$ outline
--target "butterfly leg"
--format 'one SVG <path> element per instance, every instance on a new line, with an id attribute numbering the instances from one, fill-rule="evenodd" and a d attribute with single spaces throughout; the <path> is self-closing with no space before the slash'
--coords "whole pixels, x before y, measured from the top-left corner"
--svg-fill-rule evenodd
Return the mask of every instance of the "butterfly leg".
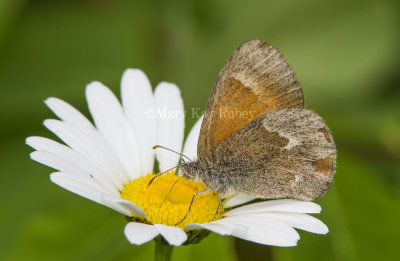
<path id="1" fill-rule="evenodd" d="M 171 192 L 176 184 L 177 184 L 178 181 L 184 177 L 180 177 L 176 180 L 175 180 L 171 187 L 169 191 L 160 205 L 160 206 L 164 204 L 164 203 L 168 198 L 171 193 Z"/>
<path id="2" fill-rule="evenodd" d="M 208 189 L 202 190 L 195 193 L 194 194 L 192 198 L 191 203 L 190 202 L 189 208 L 186 214 L 182 220 L 175 224 L 175 226 L 181 223 L 186 219 L 190 212 L 194 201 L 195 197 L 200 194 L 213 192 L 209 187 Z"/>
<path id="3" fill-rule="evenodd" d="M 219 196 L 219 202 L 216 213 L 213 218 L 214 220 L 216 218 L 219 213 L 220 208 L 222 203 L 223 197 L 220 193 Z"/>

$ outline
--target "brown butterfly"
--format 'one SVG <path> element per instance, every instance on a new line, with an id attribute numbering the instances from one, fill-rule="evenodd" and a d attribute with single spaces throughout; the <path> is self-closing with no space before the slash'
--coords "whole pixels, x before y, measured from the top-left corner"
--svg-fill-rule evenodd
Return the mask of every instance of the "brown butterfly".
<path id="1" fill-rule="evenodd" d="M 278 49 L 267 43 L 257 39 L 253 39 L 244 43 L 236 50 L 220 72 L 209 99 L 202 124 L 198 144 L 198 160 L 182 164 L 181 173 L 188 179 L 201 180 L 209 189 L 198 192 L 193 196 L 192 203 L 197 193 L 216 192 L 221 196 L 236 192 L 264 199 L 291 198 L 308 201 L 315 200 L 324 195 L 331 185 L 335 171 L 336 149 L 331 133 L 322 118 L 312 111 L 304 108 L 304 101 L 302 91 L 293 71 Z"/>
<path id="2" fill-rule="evenodd" d="M 183 165 L 183 175 L 187 178 L 200 180 L 213 191 L 222 194 L 237 192 L 264 199 L 291 198 L 310 201 L 315 200 L 324 195 L 331 185 L 335 171 L 336 149 L 331 133 L 322 118 L 312 111 L 304 108 L 304 101 L 302 91 L 293 71 L 278 49 L 267 43 L 257 39 L 253 39 L 242 44 L 233 54 L 221 71 L 211 93 L 202 124 L 198 144 L 198 160 Z"/>

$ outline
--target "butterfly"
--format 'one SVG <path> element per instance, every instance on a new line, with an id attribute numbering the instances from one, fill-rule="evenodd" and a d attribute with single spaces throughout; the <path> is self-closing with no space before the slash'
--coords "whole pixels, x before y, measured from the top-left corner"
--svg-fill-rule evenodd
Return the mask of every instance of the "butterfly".
<path id="1" fill-rule="evenodd" d="M 197 194 L 210 192 L 217 192 L 221 198 L 229 194 L 240 193 L 256 198 L 265 199 L 289 198 L 307 201 L 315 200 L 323 196 L 331 186 L 336 166 L 336 148 L 330 130 L 322 118 L 311 110 L 305 109 L 302 89 L 292 69 L 278 49 L 260 39 L 253 39 L 242 44 L 233 54 L 222 69 L 212 90 L 205 112 L 201 127 L 197 150 L 198 159 L 191 162 L 183 162 L 180 166 L 181 175 L 189 179 L 200 180 L 209 188 L 194 194 L 189 211 Z"/>

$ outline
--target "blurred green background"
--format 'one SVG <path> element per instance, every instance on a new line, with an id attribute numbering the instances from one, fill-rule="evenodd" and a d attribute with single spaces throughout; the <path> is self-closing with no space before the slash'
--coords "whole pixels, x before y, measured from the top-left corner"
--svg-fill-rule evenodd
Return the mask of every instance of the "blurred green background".
<path id="1" fill-rule="evenodd" d="M 142 69 L 154 85 L 163 80 L 174 82 L 181 88 L 186 108 L 197 107 L 204 108 L 210 91 L 219 71 L 234 49 L 246 40 L 257 37 L 273 44 L 279 48 L 293 67 L 303 88 L 307 106 L 322 115 L 332 130 L 338 146 L 338 166 L 334 184 L 330 192 L 319 202 L 323 209 L 322 215 L 316 215 L 328 225 L 330 232 L 325 236 L 301 232 L 301 240 L 296 248 L 270 248 L 244 244 L 233 239 L 213 234 L 197 245 L 177 248 L 173 254 L 173 260 L 236 260 L 235 249 L 250 260 L 264 260 L 271 249 L 273 260 L 400 260 L 400 203 L 400 60 L 400 1 L 320 1 L 316 0 L 296 1 L 238 1 L 234 0 L 172 1 L 110 1 L 0 0 L 0 170 L 1 175 L 0 192 L 0 260 L 152 260 L 154 242 L 139 247 L 129 245 L 123 234 L 125 220 L 120 214 L 64 190 L 49 181 L 51 169 L 31 161 L 28 156 L 31 149 L 24 144 L 25 137 L 35 135 L 54 137 L 40 124 L 44 119 L 54 117 L 43 103 L 44 98 L 54 96 L 66 100 L 88 115 L 84 93 L 85 85 L 93 80 L 102 81 L 119 95 L 119 81 L 124 70 L 129 67 Z M 190 127 L 195 121 L 189 118 L 185 121 Z"/>

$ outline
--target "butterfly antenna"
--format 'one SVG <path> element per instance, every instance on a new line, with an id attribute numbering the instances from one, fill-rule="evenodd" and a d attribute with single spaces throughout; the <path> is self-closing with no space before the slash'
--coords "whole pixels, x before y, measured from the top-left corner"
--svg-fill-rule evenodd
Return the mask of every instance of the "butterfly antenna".
<path id="1" fill-rule="evenodd" d="M 160 145 L 155 145 L 154 147 L 153 145 L 153 150 L 156 149 L 161 148 L 172 152 L 181 156 L 181 160 L 182 160 L 184 164 L 186 164 L 185 160 L 182 158 L 185 158 L 189 160 L 189 161 L 193 161 L 190 158 L 185 155 L 180 153 L 173 150 Z M 178 165 L 167 170 L 163 172 L 158 174 L 151 179 L 148 185 L 149 187 L 155 179 L 162 175 L 163 175 L 168 172 L 176 168 L 182 164 L 180 162 Z"/>
<path id="2" fill-rule="evenodd" d="M 162 175 L 163 175 L 168 172 L 174 169 L 180 165 L 178 165 L 176 166 L 171 168 L 163 172 L 158 174 L 151 179 L 148 185 L 149 187 L 155 179 Z"/>
<path id="3" fill-rule="evenodd" d="M 185 155 L 180 153 L 173 150 L 160 145 L 155 145 L 154 147 L 153 145 L 153 150 L 156 149 L 161 148 L 172 152 L 179 155 L 183 158 L 183 157 L 190 161 L 193 161 L 190 158 Z M 184 163 L 186 162 L 182 159 L 184 162 Z"/>

